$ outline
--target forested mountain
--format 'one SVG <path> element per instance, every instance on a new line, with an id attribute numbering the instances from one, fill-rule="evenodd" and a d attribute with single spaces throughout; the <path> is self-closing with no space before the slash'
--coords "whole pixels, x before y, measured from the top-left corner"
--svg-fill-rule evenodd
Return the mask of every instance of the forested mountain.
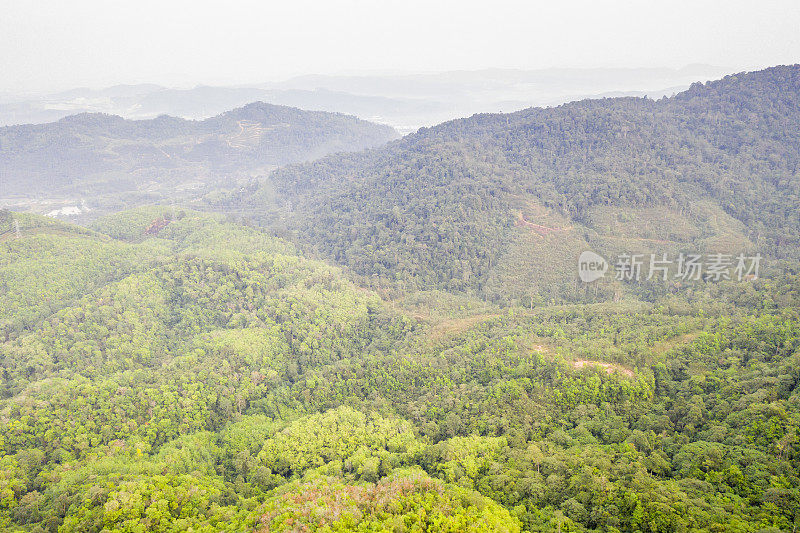
<path id="1" fill-rule="evenodd" d="M 210 191 L 251 179 L 280 165 L 310 160 L 333 152 L 358 150 L 382 144 L 398 136 L 391 128 L 366 122 L 346 115 L 307 111 L 261 103 L 254 103 L 202 121 L 186 120 L 168 116 L 136 121 L 105 114 L 83 114 L 70 116 L 53 123 L 0 128 L 0 204 L 33 202 L 37 207 L 64 200 L 76 211 L 107 210 L 149 201 L 185 201 L 199 198 Z"/>
<path id="2" fill-rule="evenodd" d="M 706 284 L 647 303 L 628 298 L 618 303 L 504 309 L 462 296 L 408 294 L 406 302 L 390 301 L 347 280 L 340 269 L 301 257 L 291 244 L 219 216 L 152 206 L 105 217 L 87 229 L 31 215 L 0 212 L 0 529 L 12 531 L 476 531 L 742 531 L 792 531 L 800 522 L 800 272 L 794 265 L 760 280 Z"/>
<path id="3" fill-rule="evenodd" d="M 733 253 L 758 250 L 774 258 L 797 258 L 800 250 L 800 66 L 783 66 L 696 85 L 670 99 L 620 98 L 580 101 L 553 108 L 533 108 L 510 114 L 477 115 L 420 131 L 380 148 L 354 154 L 334 155 L 315 162 L 276 170 L 258 191 L 246 190 L 229 205 L 242 202 L 255 208 L 266 223 L 282 230 L 303 246 L 378 283 L 479 295 L 500 302 L 544 302 L 582 297 L 574 282 L 576 258 L 582 250 L 592 249 L 611 255 L 621 251 L 651 253 L 690 251 Z"/>
<path id="4" fill-rule="evenodd" d="M 205 205 L 229 210 L 227 214 L 200 213 L 171 203 L 112 213 L 82 227 L 27 213 L 0 210 L 0 530 L 35 532 L 243 531 L 612 532 L 789 532 L 800 528 L 800 260 L 800 67 L 780 67 L 700 85 L 669 99 L 607 99 L 450 122 L 372 149 L 277 169 L 263 182 L 205 195 Z M 243 167 L 245 176 L 326 150 L 343 139 L 326 134 L 333 123 L 351 143 L 366 145 L 393 133 L 353 119 L 255 104 L 200 123 L 165 117 L 142 123 L 101 115 L 76 116 L 42 129 L 3 130 L 2 147 L 40 156 L 63 162 L 62 191 L 112 187 L 93 173 L 77 187 L 80 168 L 94 157 L 139 184 L 140 174 L 125 165 L 175 165 L 174 191 L 196 177 L 188 168 L 227 180 Z M 763 253 L 765 262 L 759 276 L 579 283 L 575 260 L 583 249 L 604 253 Z"/>

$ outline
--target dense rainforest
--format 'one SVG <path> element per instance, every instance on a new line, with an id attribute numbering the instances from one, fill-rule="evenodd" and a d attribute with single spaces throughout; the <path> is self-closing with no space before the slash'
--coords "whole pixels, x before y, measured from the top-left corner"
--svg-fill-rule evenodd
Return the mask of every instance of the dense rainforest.
<path id="1" fill-rule="evenodd" d="M 201 210 L 173 204 L 123 209 L 80 226 L 24 212 L 0 210 L 0 530 L 23 532 L 336 532 L 795 532 L 800 526 L 800 156 L 800 66 L 731 76 L 662 100 L 607 99 L 452 121 L 374 148 L 273 170 L 265 180 L 207 196 Z M 578 253 L 591 249 L 612 261 L 621 254 L 757 255 L 764 261 L 757 275 L 688 278 L 668 269 L 663 278 L 578 280 Z M 147 136 L 162 119 L 144 124 L 84 115 L 71 121 L 115 121 L 127 134 L 140 125 Z M 235 113 L 230 118 L 245 131 L 251 119 Z"/>
<path id="2" fill-rule="evenodd" d="M 629 297 L 617 302 L 524 308 L 495 306 L 444 293 L 398 303 L 355 285 L 341 269 L 303 258 L 291 244 L 219 216 L 146 207 L 103 218 L 89 230 L 30 215 L 5 213 L 19 223 L 21 238 L 6 236 L 0 244 L 0 365 L 0 525 L 10 531 L 555 531 L 790 531 L 800 523 L 800 319 L 800 272 L 795 264 L 770 278 L 705 284 L 646 303 Z"/>

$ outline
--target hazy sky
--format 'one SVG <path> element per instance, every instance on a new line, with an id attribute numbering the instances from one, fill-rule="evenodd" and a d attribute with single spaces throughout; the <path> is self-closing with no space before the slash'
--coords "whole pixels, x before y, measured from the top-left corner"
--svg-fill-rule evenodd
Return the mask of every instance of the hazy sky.
<path id="1" fill-rule="evenodd" d="M 179 0 L 0 0 L 0 91 L 16 92 L 57 90 L 79 86 L 101 87 L 120 83 L 151 82 L 176 86 L 253 83 L 285 78 L 296 74 L 365 71 L 424 71 L 494 67 L 510 68 L 682 66 L 694 62 L 741 69 L 800 62 L 800 4 L 797 0 L 703 1 L 537 1 L 335 0 L 227 1 Z"/>

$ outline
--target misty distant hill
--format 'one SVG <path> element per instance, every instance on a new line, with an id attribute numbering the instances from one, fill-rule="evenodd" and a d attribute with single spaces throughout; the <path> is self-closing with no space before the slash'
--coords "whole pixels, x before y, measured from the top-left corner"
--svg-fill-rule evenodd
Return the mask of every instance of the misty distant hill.
<path id="1" fill-rule="evenodd" d="M 120 195 L 140 195 L 142 199 L 187 198 L 186 191 L 193 190 L 195 196 L 208 188 L 234 184 L 239 179 L 247 179 L 281 165 L 311 160 L 335 152 L 360 150 L 382 144 L 398 136 L 389 126 L 377 125 L 346 115 L 307 111 L 262 103 L 254 103 L 202 121 L 195 121 L 163 115 L 151 120 L 127 120 L 118 116 L 97 113 L 72 115 L 53 123 L 0 128 L 0 202 L 14 206 L 10 199 L 39 200 L 68 197 L 99 203 L 96 207 L 107 207 L 108 195 L 115 196 L 114 208 L 137 202 L 130 198 L 123 200 Z"/>
<path id="2" fill-rule="evenodd" d="M 533 106 L 557 105 L 569 101 L 614 94 L 620 96 L 668 96 L 685 89 L 694 81 L 713 79 L 727 73 L 725 69 L 703 65 L 697 65 L 678 69 L 652 68 L 624 69 L 552 69 L 534 70 L 494 69 L 417 74 L 391 75 L 366 74 L 355 76 L 302 76 L 282 82 L 245 87 L 216 87 L 200 86 L 189 89 L 173 89 L 150 84 L 117 86 L 99 90 L 78 89 L 37 97 L 14 97 L 10 95 L 0 98 L 0 125 L 49 122 L 80 112 L 103 112 L 131 119 L 153 118 L 165 114 L 190 119 L 204 119 L 256 100 L 306 109 L 351 114 L 363 119 L 390 125 L 404 133 L 445 121 L 482 112 L 509 112 Z"/>

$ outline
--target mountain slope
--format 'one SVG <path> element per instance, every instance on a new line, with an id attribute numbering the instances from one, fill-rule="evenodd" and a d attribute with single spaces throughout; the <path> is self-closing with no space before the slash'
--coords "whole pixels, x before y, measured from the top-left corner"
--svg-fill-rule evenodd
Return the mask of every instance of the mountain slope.
<path id="1" fill-rule="evenodd" d="M 737 252 L 758 249 L 779 257 L 796 257 L 800 248 L 800 66 L 790 66 L 737 75 L 693 87 L 677 96 L 656 101 L 634 98 L 588 100 L 545 109 L 536 108 L 505 115 L 479 115 L 426 129 L 381 148 L 363 153 L 333 156 L 314 163 L 277 170 L 260 192 L 262 214 L 267 222 L 295 233 L 296 240 L 365 276 L 404 281 L 418 287 L 477 292 L 499 299 L 560 298 L 573 291 L 577 254 L 590 247 L 605 252 L 673 252 L 688 250 Z M 281 211 L 280 205 L 291 205 L 292 212 Z"/>

